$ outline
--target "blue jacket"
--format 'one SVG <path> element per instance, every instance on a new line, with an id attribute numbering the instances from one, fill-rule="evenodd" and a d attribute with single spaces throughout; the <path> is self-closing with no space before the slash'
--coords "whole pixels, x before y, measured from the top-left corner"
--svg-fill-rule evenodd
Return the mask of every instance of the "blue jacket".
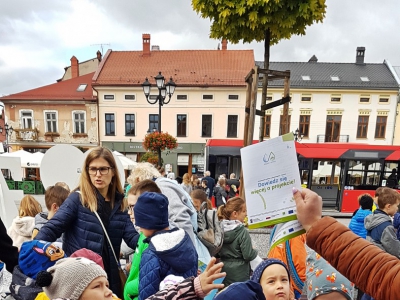
<path id="1" fill-rule="evenodd" d="M 107 243 L 108 247 L 110 272 L 107 274 L 111 290 L 118 295 L 122 295 L 122 291 L 120 291 L 120 281 L 116 262 L 106 238 L 99 220 L 93 212 L 83 206 L 78 192 L 72 192 L 60 207 L 56 214 L 40 230 L 35 239 L 53 242 L 63 234 L 63 249 L 68 256 L 77 250 L 84 248 L 89 249 L 102 256 L 103 243 Z M 109 218 L 110 220 L 107 231 L 117 257 L 119 256 L 122 238 L 130 248 L 135 249 L 138 241 L 139 235 L 136 231 L 127 213 L 120 210 L 123 199 L 123 194 L 118 194 L 115 200 L 114 207 Z M 98 201 L 105 201 L 99 192 L 97 193 Z"/>
<path id="2" fill-rule="evenodd" d="M 198 257 L 194 246 L 188 234 L 182 229 L 174 228 L 176 229 L 159 231 L 143 242 L 149 242 L 149 247 L 143 252 L 140 264 L 139 275 L 139 300 L 144 300 L 159 291 L 160 282 L 166 278 L 170 274 L 186 278 L 192 276 L 197 276 L 198 262 Z"/>
<path id="3" fill-rule="evenodd" d="M 394 228 L 398 230 L 397 231 L 396 234 L 398 239 L 400 240 L 400 229 L 399 231 L 400 225 L 400 213 L 396 213 L 394 216 L 393 223 Z"/>
<path id="4" fill-rule="evenodd" d="M 351 219 L 349 226 L 350 230 L 352 230 L 354 233 L 363 238 L 366 239 L 367 233 L 367 231 L 364 225 L 364 221 L 365 217 L 373 213 L 372 212 L 371 210 L 365 210 L 360 208 L 356 213 Z"/>

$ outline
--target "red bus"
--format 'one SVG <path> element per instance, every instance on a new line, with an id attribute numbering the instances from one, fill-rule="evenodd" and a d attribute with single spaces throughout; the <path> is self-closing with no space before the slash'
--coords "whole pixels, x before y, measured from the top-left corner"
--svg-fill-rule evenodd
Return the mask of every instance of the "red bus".
<path id="1" fill-rule="evenodd" d="M 353 143 L 296 143 L 300 175 L 303 185 L 322 196 L 324 209 L 344 213 L 353 213 L 358 207 L 358 196 L 365 193 L 370 193 L 373 197 L 376 189 L 381 186 L 396 188 L 400 187 L 398 180 L 400 176 L 400 146 L 359 144 Z M 216 178 L 221 174 L 228 175 L 232 172 L 239 176 L 241 167 L 240 150 L 243 144 L 242 140 L 209 139 L 206 144 L 206 158 L 205 165 L 206 169 L 211 171 L 212 176 Z M 394 168 L 395 174 L 391 175 Z"/>

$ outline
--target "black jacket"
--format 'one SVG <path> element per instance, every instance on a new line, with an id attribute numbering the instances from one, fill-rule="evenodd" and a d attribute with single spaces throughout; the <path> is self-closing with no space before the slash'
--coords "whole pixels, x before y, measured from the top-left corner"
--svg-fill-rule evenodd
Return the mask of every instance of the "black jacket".
<path id="1" fill-rule="evenodd" d="M 4 262 L 6 265 L 6 269 L 11 273 L 12 273 L 14 268 L 18 263 L 18 248 L 13 246 L 12 245 L 13 241 L 12 240 L 8 235 L 5 227 L 2 220 L 0 218 L 0 260 Z"/>

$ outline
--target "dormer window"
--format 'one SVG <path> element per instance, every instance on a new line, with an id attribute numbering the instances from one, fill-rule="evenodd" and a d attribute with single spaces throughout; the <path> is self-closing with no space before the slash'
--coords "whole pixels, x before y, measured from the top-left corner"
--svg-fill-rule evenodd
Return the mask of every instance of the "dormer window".
<path id="1" fill-rule="evenodd" d="M 360 77 L 361 81 L 365 82 L 369 82 L 370 81 L 368 77 Z"/>
<path id="2" fill-rule="evenodd" d="M 301 76 L 304 81 L 310 81 L 311 80 L 310 76 L 306 75 L 303 75 Z"/>

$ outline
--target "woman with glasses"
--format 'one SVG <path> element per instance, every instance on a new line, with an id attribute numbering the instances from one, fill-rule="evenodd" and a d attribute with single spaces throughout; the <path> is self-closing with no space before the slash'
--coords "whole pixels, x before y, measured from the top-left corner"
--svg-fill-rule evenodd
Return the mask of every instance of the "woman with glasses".
<path id="1" fill-rule="evenodd" d="M 117 264 L 111 249 L 99 220 L 94 212 L 97 212 L 111 240 L 112 246 L 117 256 L 119 256 L 122 238 L 130 248 L 135 249 L 139 235 L 136 231 L 127 213 L 124 203 L 124 196 L 115 160 L 111 151 L 103 147 L 96 147 L 87 154 L 78 186 L 68 197 L 51 220 L 44 225 L 35 238 L 51 242 L 55 241 L 63 232 L 63 249 L 68 256 L 77 250 L 87 248 L 102 256 L 110 284 L 110 289 L 120 298 L 122 294 Z"/>

